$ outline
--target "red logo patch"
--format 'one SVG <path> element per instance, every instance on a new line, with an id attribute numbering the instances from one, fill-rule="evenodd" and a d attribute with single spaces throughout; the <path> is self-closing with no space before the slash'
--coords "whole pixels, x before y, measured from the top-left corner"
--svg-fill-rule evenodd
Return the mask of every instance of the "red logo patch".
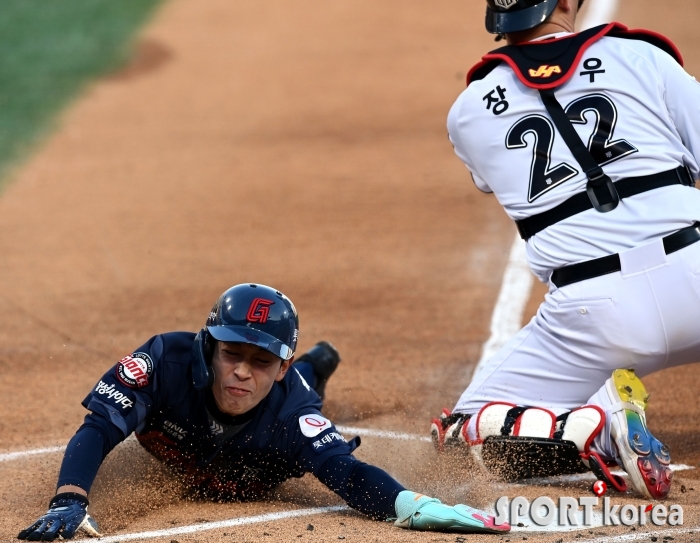
<path id="1" fill-rule="evenodd" d="M 153 371 L 153 364 L 149 356 L 145 353 L 138 352 L 125 357 L 118 362 L 116 369 L 116 373 L 119 380 L 125 385 L 131 388 L 141 388 L 149 385 L 149 379 Z"/>
<path id="2" fill-rule="evenodd" d="M 261 298 L 257 298 L 252 301 L 246 317 L 249 322 L 257 322 L 264 324 L 268 320 L 269 312 L 269 306 L 273 305 L 276 302 Z"/>
<path id="3" fill-rule="evenodd" d="M 306 417 L 304 420 L 305 423 L 311 426 L 315 427 L 320 428 L 324 427 L 327 423 L 327 420 L 319 421 L 318 419 L 310 417 Z"/>

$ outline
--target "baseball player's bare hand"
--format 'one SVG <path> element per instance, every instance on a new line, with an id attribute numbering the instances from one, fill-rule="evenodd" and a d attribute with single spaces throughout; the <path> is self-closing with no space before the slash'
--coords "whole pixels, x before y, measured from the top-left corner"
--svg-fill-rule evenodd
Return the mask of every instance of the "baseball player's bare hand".
<path id="1" fill-rule="evenodd" d="M 18 539 L 34 541 L 51 541 L 59 537 L 66 539 L 71 539 L 79 529 L 91 536 L 100 536 L 96 522 L 88 514 L 87 510 L 89 503 L 86 497 L 76 493 L 60 493 L 50 500 L 48 512 L 26 529 L 21 531 L 18 535 Z"/>

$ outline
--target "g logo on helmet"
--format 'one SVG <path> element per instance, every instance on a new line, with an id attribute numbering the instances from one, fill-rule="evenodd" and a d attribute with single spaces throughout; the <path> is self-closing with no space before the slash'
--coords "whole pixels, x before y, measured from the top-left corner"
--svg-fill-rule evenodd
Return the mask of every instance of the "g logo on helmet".
<path id="1" fill-rule="evenodd" d="M 269 314 L 269 306 L 274 305 L 274 301 L 261 298 L 256 298 L 251 302 L 246 319 L 250 322 L 258 322 L 262 324 L 267 322 Z"/>
<path id="2" fill-rule="evenodd" d="M 517 4 L 518 0 L 495 0 L 495 4 L 499 7 L 503 9 L 509 9 L 516 4 Z"/>

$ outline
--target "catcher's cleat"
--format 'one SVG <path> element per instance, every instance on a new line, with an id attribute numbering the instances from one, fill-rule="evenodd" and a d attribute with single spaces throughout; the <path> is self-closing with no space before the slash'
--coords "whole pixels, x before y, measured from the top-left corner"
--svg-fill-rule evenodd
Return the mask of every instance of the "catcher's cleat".
<path id="1" fill-rule="evenodd" d="M 326 341 L 321 341 L 300 357 L 295 362 L 308 362 L 312 365 L 316 379 L 316 385 L 314 389 L 321 399 L 324 399 L 326 385 L 330 377 L 336 370 L 341 358 L 336 348 L 330 343 Z"/>
<path id="2" fill-rule="evenodd" d="M 651 499 L 665 499 L 670 491 L 672 475 L 669 465 L 671 460 L 669 448 L 651 434 L 646 424 L 645 411 L 650 397 L 642 382 L 631 369 L 614 370 L 612 377 L 606 381 L 606 391 L 615 410 L 611 414 L 611 436 L 617 448 L 616 462 L 628 473 L 631 483 L 638 492 Z"/>
<path id="3" fill-rule="evenodd" d="M 455 447 L 468 444 L 466 437 L 466 423 L 469 419 L 469 415 L 459 414 L 457 413 L 453 414 L 448 410 L 444 408 L 439 418 L 434 418 L 431 423 L 431 435 L 432 441 L 438 452 L 442 452 L 446 448 Z"/>

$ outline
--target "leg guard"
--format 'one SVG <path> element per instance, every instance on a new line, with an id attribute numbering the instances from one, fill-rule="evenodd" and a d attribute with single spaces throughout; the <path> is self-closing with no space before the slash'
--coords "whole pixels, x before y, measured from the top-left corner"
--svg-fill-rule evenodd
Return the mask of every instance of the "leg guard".
<path id="1" fill-rule="evenodd" d="M 465 439 L 472 447 L 474 453 L 480 457 L 485 467 L 508 481 L 513 481 L 526 478 L 586 472 L 590 469 L 613 488 L 623 492 L 627 489 L 624 480 L 611 474 L 606 463 L 590 447 L 593 440 L 605 426 L 605 415 L 598 406 L 586 406 L 557 417 L 551 411 L 540 408 L 516 406 L 512 404 L 496 402 L 487 404 L 468 425 Z"/>
<path id="2" fill-rule="evenodd" d="M 475 420 L 468 425 L 467 437 L 474 454 L 479 457 L 487 469 L 507 481 L 514 481 L 526 478 L 583 472 L 588 470 L 581 462 L 578 450 L 574 444 L 555 437 L 559 423 L 555 414 L 546 409 L 518 406 L 508 403 L 495 402 L 486 405 L 477 415 Z"/>
<path id="3" fill-rule="evenodd" d="M 581 463 L 578 450 L 573 444 L 553 439 L 518 436 L 492 436 L 487 438 L 482 446 L 481 455 L 485 467 L 490 471 L 506 481 L 511 482 L 532 477 L 553 476 L 588 471 Z"/>
<path id="4" fill-rule="evenodd" d="M 611 473 L 608 465 L 597 452 L 591 451 L 590 447 L 594 439 L 605 427 L 605 415 L 601 408 L 594 406 L 583 406 L 563 416 L 561 435 L 561 439 L 566 442 L 571 442 L 575 444 L 583 462 L 594 473 L 598 479 L 604 480 L 610 487 L 624 493 L 627 489 L 624 479 Z"/>

